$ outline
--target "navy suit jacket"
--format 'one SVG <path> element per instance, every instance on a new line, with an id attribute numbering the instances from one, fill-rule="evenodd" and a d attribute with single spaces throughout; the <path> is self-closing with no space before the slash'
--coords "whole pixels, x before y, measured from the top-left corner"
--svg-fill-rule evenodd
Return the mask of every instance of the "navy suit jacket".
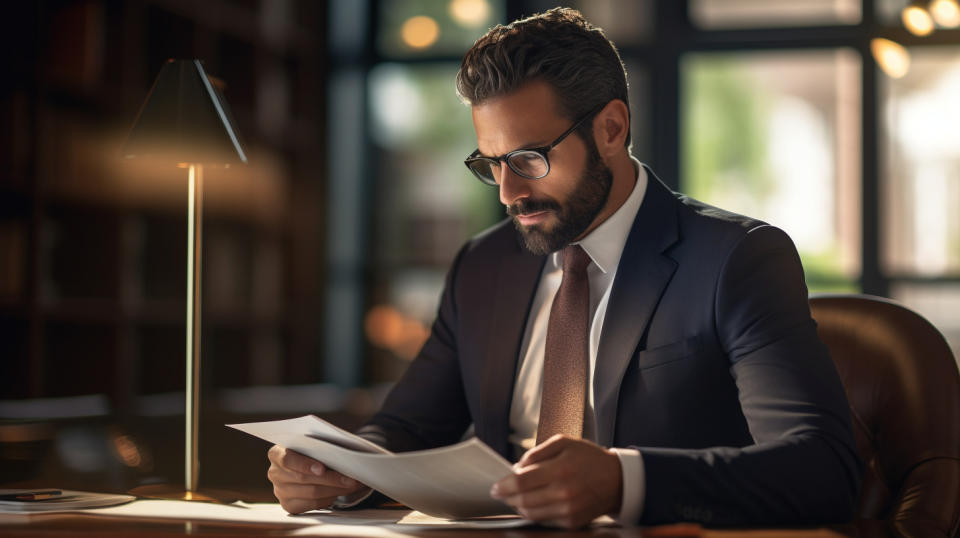
<path id="1" fill-rule="evenodd" d="M 692 521 L 714 525 L 823 523 L 850 519 L 858 491 L 860 474 L 846 396 L 835 368 L 811 318 L 801 264 L 794 245 L 783 231 L 762 222 L 726 212 L 670 191 L 650 170 L 648 188 L 624 248 L 611 293 L 600 340 L 593 382 L 598 443 L 603 446 L 639 448 L 645 464 L 645 501 L 641 524 Z M 525 324 L 546 256 L 535 256 L 524 250 L 511 223 L 506 220 L 469 241 L 458 254 L 450 270 L 430 339 L 362 433 L 397 452 L 453 444 L 473 424 L 478 437 L 509 459 L 509 412 Z"/>

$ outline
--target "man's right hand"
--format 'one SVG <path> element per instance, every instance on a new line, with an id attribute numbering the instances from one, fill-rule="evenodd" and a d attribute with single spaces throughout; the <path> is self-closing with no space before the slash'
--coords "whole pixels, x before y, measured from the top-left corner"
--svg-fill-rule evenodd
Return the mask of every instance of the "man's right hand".
<path id="1" fill-rule="evenodd" d="M 348 495 L 366 487 L 353 479 L 328 468 L 321 462 L 275 444 L 268 452 L 268 458 L 271 463 L 266 477 L 273 483 L 273 490 L 282 507 L 292 515 L 316 509 L 329 507 L 338 497 Z"/>

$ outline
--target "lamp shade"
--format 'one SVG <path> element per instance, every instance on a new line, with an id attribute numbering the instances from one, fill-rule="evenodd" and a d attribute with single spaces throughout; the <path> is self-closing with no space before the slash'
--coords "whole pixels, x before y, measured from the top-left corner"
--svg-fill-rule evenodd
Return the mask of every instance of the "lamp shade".
<path id="1" fill-rule="evenodd" d="M 226 101 L 207 76 L 200 60 L 171 60 L 164 64 L 137 118 L 122 150 L 124 158 L 149 157 L 177 163 L 222 164 L 246 163 L 247 159 L 241 145 Z"/>

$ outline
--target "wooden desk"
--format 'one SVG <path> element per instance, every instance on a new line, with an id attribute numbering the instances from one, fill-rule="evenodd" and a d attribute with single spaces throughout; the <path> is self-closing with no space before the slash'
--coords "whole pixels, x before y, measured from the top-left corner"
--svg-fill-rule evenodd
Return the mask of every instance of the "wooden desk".
<path id="1" fill-rule="evenodd" d="M 90 514 L 56 514 L 37 517 L 13 524 L 0 521 L 0 538 L 30 538 L 53 537 L 72 538 L 115 537 L 161 538 L 191 536 L 195 535 L 224 537 L 279 536 L 309 535 L 311 527 L 266 523 L 235 523 L 220 521 L 162 518 L 148 519 Z M 885 538 L 889 535 L 883 522 L 874 520 L 861 520 L 854 524 L 803 528 L 704 529 L 696 525 L 684 524 L 638 528 L 600 527 L 574 531 L 563 531 L 539 527 L 513 529 L 483 530 L 449 529 L 437 528 L 425 530 L 411 529 L 401 535 L 425 536 L 432 538 L 719 538 Z M 398 538 L 402 533 L 372 526 L 353 526 L 349 537 Z M 254 503 L 277 502 L 270 491 L 253 489 L 242 493 L 243 500 Z M 43 484 L 26 482 L 6 485 L 2 487 L 43 487 Z"/>
<path id="2" fill-rule="evenodd" d="M 0 525 L 0 536 L 7 538 L 67 537 L 78 538 L 135 536 L 145 538 L 162 538 L 198 535 L 223 537 L 282 536 L 304 535 L 310 528 L 274 525 L 238 524 L 205 521 L 151 520 L 81 515 L 43 517 L 23 524 Z M 861 522 L 861 524 L 837 527 L 801 529 L 702 529 L 693 525 L 676 525 L 640 528 L 603 527 L 576 531 L 563 531 L 541 528 L 531 528 L 500 530 L 454 530 L 436 529 L 424 530 L 414 529 L 402 535 L 436 538 L 682 538 L 840 538 L 849 537 L 878 538 L 887 536 L 879 522 Z M 348 536 L 397 537 L 397 532 L 377 527 L 369 527 L 369 534 L 358 526 Z"/>

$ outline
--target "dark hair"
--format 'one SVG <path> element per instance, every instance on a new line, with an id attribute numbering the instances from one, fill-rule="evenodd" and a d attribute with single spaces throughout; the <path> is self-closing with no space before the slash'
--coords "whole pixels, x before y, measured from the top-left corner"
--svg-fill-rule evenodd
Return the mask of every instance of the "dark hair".
<path id="1" fill-rule="evenodd" d="M 540 80 L 550 85 L 558 97 L 560 113 L 572 121 L 614 99 L 622 100 L 630 111 L 625 68 L 614 45 L 599 28 L 586 21 L 578 11 L 570 8 L 554 8 L 548 11 L 505 25 L 498 25 L 479 38 L 465 55 L 456 78 L 457 93 L 465 104 L 476 105 L 512 92 L 533 81 Z M 586 121 L 578 130 L 581 137 L 588 141 L 593 140 L 591 123 Z M 629 148 L 631 138 L 628 131 L 625 146 Z"/>

